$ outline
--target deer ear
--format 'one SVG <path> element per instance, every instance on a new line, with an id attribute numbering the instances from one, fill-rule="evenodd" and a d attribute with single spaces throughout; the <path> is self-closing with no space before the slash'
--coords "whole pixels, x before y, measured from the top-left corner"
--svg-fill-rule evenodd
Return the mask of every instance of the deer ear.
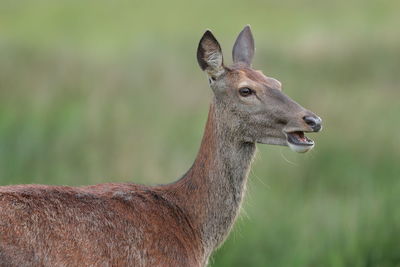
<path id="1" fill-rule="evenodd" d="M 248 25 L 244 27 L 244 28 L 240 33 L 237 38 L 234 45 L 232 54 L 234 63 L 243 63 L 247 66 L 251 66 L 251 64 L 253 57 L 255 49 L 253 36 L 249 25 Z"/>
<path id="2" fill-rule="evenodd" d="M 204 34 L 199 43 L 197 53 L 197 57 L 198 63 L 202 70 L 205 71 L 214 79 L 221 75 L 225 70 L 223 63 L 223 57 L 221 48 L 218 42 L 211 32 L 211 31 L 207 30 Z"/>

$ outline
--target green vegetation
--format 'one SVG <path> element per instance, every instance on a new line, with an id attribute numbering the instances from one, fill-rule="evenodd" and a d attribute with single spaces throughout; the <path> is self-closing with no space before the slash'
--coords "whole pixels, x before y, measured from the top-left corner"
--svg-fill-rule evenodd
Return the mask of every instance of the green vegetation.
<path id="1" fill-rule="evenodd" d="M 317 144 L 313 151 L 304 155 L 295 154 L 286 148 L 258 145 L 259 151 L 251 176 L 242 215 L 229 239 L 213 258 L 211 266 L 400 266 L 400 87 L 400 52 L 399 1 L 285 1 L 157 1 L 79 1 L 75 0 L 45 1 L 19 1 L 3 0 L 0 4 L 0 184 L 34 183 L 80 185 L 115 181 L 131 181 L 148 184 L 165 183 L 176 179 L 191 165 L 199 145 L 211 95 L 205 76 L 198 67 L 195 57 L 197 43 L 206 28 L 211 28 L 221 43 L 228 63 L 235 36 L 246 23 L 252 25 L 257 47 L 255 67 L 283 82 L 285 92 L 304 106 L 318 113 L 324 120 L 324 131 L 313 137 Z"/>

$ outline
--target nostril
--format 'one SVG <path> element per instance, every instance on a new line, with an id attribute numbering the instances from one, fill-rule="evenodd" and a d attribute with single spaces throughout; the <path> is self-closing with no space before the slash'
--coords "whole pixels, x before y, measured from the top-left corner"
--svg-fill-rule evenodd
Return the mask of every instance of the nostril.
<path id="1" fill-rule="evenodd" d="M 316 121 L 315 118 L 314 118 L 310 116 L 307 116 L 303 117 L 303 119 L 308 125 L 312 127 L 316 125 Z"/>
<path id="2" fill-rule="evenodd" d="M 314 131 L 319 131 L 321 128 L 321 119 L 319 117 L 309 116 L 304 116 L 303 119 Z"/>

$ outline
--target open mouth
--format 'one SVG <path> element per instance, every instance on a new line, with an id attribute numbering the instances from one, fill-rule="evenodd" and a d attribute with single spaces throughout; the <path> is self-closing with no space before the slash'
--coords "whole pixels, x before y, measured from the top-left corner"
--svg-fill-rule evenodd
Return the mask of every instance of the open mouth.
<path id="1" fill-rule="evenodd" d="M 304 153 L 310 150 L 314 147 L 314 141 L 305 136 L 303 131 L 296 131 L 292 132 L 288 132 L 286 133 L 288 146 L 294 151 L 300 153 Z"/>

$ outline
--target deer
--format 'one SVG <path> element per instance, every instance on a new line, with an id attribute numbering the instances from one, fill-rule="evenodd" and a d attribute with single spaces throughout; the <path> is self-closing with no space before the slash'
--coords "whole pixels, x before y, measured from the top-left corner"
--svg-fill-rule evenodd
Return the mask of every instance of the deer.
<path id="1" fill-rule="evenodd" d="M 130 183 L 109 183 L 85 186 L 14 185 L 0 186 L 0 266 L 193 266 L 207 266 L 211 255 L 226 239 L 231 230 L 238 215 L 244 196 L 251 163 L 256 151 L 256 143 L 288 146 L 294 151 L 304 153 L 314 148 L 314 141 L 304 133 L 319 132 L 322 127 L 321 118 L 301 106 L 283 93 L 281 84 L 278 80 L 265 76 L 261 71 L 251 68 L 255 49 L 254 40 L 249 24 L 239 34 L 233 46 L 233 64 L 225 66 L 220 45 L 210 30 L 206 31 L 200 40 L 197 51 L 197 60 L 200 67 L 207 75 L 209 86 L 213 93 L 203 137 L 194 163 L 180 179 L 169 184 L 148 186 Z"/>

